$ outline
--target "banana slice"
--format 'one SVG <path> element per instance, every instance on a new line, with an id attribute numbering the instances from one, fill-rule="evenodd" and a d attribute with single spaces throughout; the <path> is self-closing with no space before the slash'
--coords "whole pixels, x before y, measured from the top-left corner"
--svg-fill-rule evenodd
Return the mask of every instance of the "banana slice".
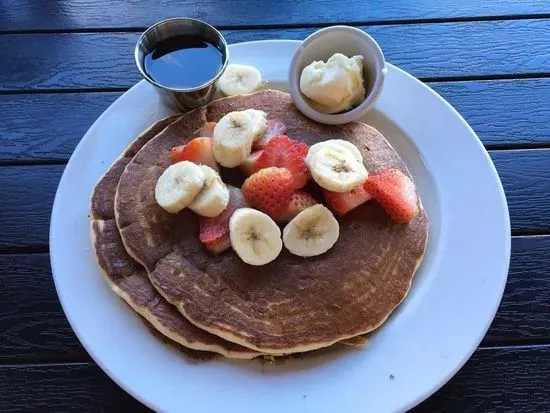
<path id="1" fill-rule="evenodd" d="M 348 141 L 341 139 L 333 139 L 321 142 L 312 145 L 309 149 L 305 161 L 308 166 L 310 162 L 315 153 L 320 149 L 324 147 L 329 147 L 337 150 L 342 147 L 349 150 L 359 162 L 363 163 L 363 158 L 361 153 L 355 145 Z"/>
<path id="2" fill-rule="evenodd" d="M 319 149 L 312 157 L 309 164 L 311 174 L 314 180 L 322 187 L 328 190 L 336 192 L 346 192 L 365 182 L 368 176 L 368 172 L 362 162 L 357 161 L 357 160 L 351 151 L 341 146 L 336 149 L 330 146 L 326 146 Z"/>
<path id="3" fill-rule="evenodd" d="M 218 82 L 218 86 L 225 95 L 230 96 L 251 93 L 257 90 L 262 85 L 262 77 L 260 72 L 255 67 L 246 65 L 234 64 L 229 64 L 220 78 Z"/>
<path id="4" fill-rule="evenodd" d="M 243 111 L 251 116 L 254 127 L 253 137 L 253 141 L 257 141 L 265 135 L 268 126 L 267 117 L 266 113 L 264 111 L 253 109 L 248 109 Z"/>
<path id="5" fill-rule="evenodd" d="M 213 151 L 216 161 L 225 167 L 233 168 L 244 162 L 251 152 L 252 143 L 258 128 L 257 124 L 250 114 L 243 111 L 239 112 L 231 112 L 221 118 L 214 129 L 213 136 Z"/>
<path id="6" fill-rule="evenodd" d="M 189 206 L 190 209 L 199 215 L 206 217 L 215 217 L 222 213 L 228 205 L 229 199 L 229 191 L 227 187 L 221 179 L 218 173 L 210 167 L 206 165 L 201 165 L 199 166 L 205 175 L 205 180 L 204 185 L 201 191 Z"/>
<path id="7" fill-rule="evenodd" d="M 269 216 L 262 212 L 251 208 L 240 208 L 235 211 L 231 217 L 229 224 L 231 245 L 236 252 L 243 261 L 251 265 L 264 265 L 272 261 L 278 256 L 282 249 L 281 231 L 277 225 Z"/>
<path id="8" fill-rule="evenodd" d="M 196 164 L 189 161 L 182 161 L 168 167 L 159 178 L 155 187 L 155 199 L 160 206 L 168 212 L 174 214 L 180 211 L 192 203 L 203 187 L 206 177 L 202 169 Z"/>
<path id="9" fill-rule="evenodd" d="M 286 225 L 283 231 L 283 241 L 286 248 L 293 254 L 304 257 L 316 256 L 324 253 L 334 246 L 339 236 L 339 225 L 331 211 L 321 204 L 317 204 L 308 208 L 301 212 Z"/>

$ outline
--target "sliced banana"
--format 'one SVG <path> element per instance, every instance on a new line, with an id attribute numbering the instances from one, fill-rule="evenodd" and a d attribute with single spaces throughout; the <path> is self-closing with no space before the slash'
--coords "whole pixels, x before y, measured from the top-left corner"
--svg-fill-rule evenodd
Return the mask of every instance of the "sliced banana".
<path id="1" fill-rule="evenodd" d="M 317 204 L 308 208 L 301 212 L 286 225 L 283 231 L 283 241 L 286 248 L 293 254 L 304 257 L 316 256 L 324 253 L 334 246 L 339 236 L 339 224 L 330 210 L 321 204 Z"/>
<path id="2" fill-rule="evenodd" d="M 214 169 L 206 165 L 201 165 L 199 166 L 205 175 L 205 180 L 203 188 L 194 200 L 189 206 L 190 209 L 199 215 L 206 217 L 215 217 L 222 213 L 228 205 L 229 199 L 229 191 L 219 175 Z"/>
<path id="3" fill-rule="evenodd" d="M 324 147 L 330 147 L 336 150 L 342 147 L 349 150 L 359 162 L 363 163 L 363 158 L 361 153 L 359 149 L 352 143 L 348 141 L 341 139 L 331 139 L 326 141 L 320 142 L 313 145 L 309 148 L 308 153 L 306 157 L 306 164 L 310 165 L 309 164 L 311 160 L 315 153 L 320 149 Z"/>
<path id="4" fill-rule="evenodd" d="M 222 92 L 223 93 L 228 96 L 251 93 L 257 90 L 262 85 L 262 77 L 260 72 L 255 67 L 246 65 L 234 64 L 229 64 L 226 69 L 218 81 L 218 85 Z"/>
<path id="5" fill-rule="evenodd" d="M 235 167 L 243 163 L 250 154 L 253 140 L 258 129 L 256 122 L 249 113 L 242 111 L 240 112 L 231 112 L 221 118 L 214 129 L 213 136 L 213 151 L 216 161 L 225 167 Z"/>
<path id="6" fill-rule="evenodd" d="M 230 237 L 232 247 L 243 261 L 251 265 L 264 265 L 272 261 L 278 256 L 282 249 L 281 231 L 277 225 L 269 216 L 262 212 L 251 208 L 240 208 L 235 211 L 229 221 Z"/>
<path id="7" fill-rule="evenodd" d="M 182 161 L 168 167 L 159 178 L 155 187 L 155 198 L 158 204 L 169 213 L 175 214 L 191 204 L 201 191 L 205 182 L 206 177 L 202 169 L 196 164 L 189 161 Z"/>
<path id="8" fill-rule="evenodd" d="M 253 141 L 257 141 L 265 135 L 268 126 L 267 115 L 264 111 L 253 109 L 248 109 L 243 111 L 251 116 L 253 124 L 254 124 Z"/>
<path id="9" fill-rule="evenodd" d="M 336 149 L 330 146 L 326 146 L 321 148 L 311 157 L 309 165 L 310 171 L 313 178 L 320 186 L 328 190 L 336 192 L 346 192 L 365 182 L 368 176 L 368 173 L 363 163 L 357 160 L 351 151 L 341 146 Z"/>

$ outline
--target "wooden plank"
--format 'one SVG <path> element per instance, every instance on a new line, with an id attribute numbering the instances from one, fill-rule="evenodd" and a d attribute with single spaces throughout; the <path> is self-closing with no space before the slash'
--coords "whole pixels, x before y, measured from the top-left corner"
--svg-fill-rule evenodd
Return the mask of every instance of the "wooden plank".
<path id="1" fill-rule="evenodd" d="M 432 397 L 413 410 L 414 413 L 449 412 L 496 412 L 503 413 L 530 412 L 537 413 L 550 410 L 550 380 L 550 346 L 538 346 L 530 348 L 515 347 L 478 350 L 453 379 Z"/>
<path id="2" fill-rule="evenodd" d="M 16 95 L 0 95 L 0 113 L 2 113 L 2 122 L 0 122 L 0 162 L 67 161 L 76 146 L 86 131 L 99 116 L 120 94 L 116 92 L 98 93 L 34 94 Z"/>
<path id="3" fill-rule="evenodd" d="M 49 254 L 31 254 L 27 255 L 0 255 L 0 272 L 2 276 L 2 291 L 0 303 L 0 329 L 2 336 L 0 343 L 0 362 L 8 362 L 12 363 L 18 360 L 33 361 L 54 361 L 83 360 L 88 361 L 89 357 L 73 333 L 64 315 L 56 293 L 51 273 L 49 258 Z"/>
<path id="4" fill-rule="evenodd" d="M 28 246 L 45 246 L 48 241 L 48 232 L 51 207 L 59 179 L 64 168 L 61 164 L 47 166 L 10 166 L 0 167 L 0 198 L 3 202 L 0 212 L 0 248 Z M 512 230 L 516 233 L 550 231 L 550 216 L 547 212 L 550 208 L 550 199 L 547 195 L 550 191 L 550 149 L 535 150 L 493 151 L 491 155 L 501 178 L 507 196 L 512 225 Z"/>
<path id="5" fill-rule="evenodd" d="M 46 246 L 48 242 L 49 223 L 51 208 L 59 180 L 65 166 L 54 165 L 50 166 L 26 167 L 0 167 L 0 199 L 2 203 L 0 209 L 0 248 L 13 247 Z"/>
<path id="6" fill-rule="evenodd" d="M 0 125 L 0 162 L 54 161 L 67 160 L 82 136 L 97 117 L 119 96 L 120 92 L 95 93 L 0 95 L 0 111 L 3 115 L 3 121 Z M 546 121 L 550 116 L 550 79 L 531 79 L 529 80 L 498 81 L 437 82 L 429 84 L 458 109 L 479 135 L 483 142 L 493 148 L 521 145 L 542 145 L 550 143 L 550 124 Z"/>
<path id="7" fill-rule="evenodd" d="M 47 365 L 0 367 L 0 404 L 3 412 L 105 412 L 149 412 L 149 410 L 121 389 L 101 371 L 97 365 L 90 363 L 82 364 Z"/>
<path id="8" fill-rule="evenodd" d="M 23 254 L 19 255 L 0 255 L 0 272 L 3 276 L 3 298 L 0 302 L 0 329 L 3 333 L 0 343 L 0 363 L 22 361 L 29 362 L 88 361 L 89 357 L 78 341 L 63 315 L 54 286 L 47 254 Z M 512 255 L 508 282 L 500 308 L 492 325 L 482 345 L 497 345 L 536 342 L 550 339 L 550 324 L 547 319 L 550 312 L 550 275 L 547 270 L 550 266 L 550 236 L 533 236 L 529 237 L 513 237 L 512 242 Z"/>
<path id="9" fill-rule="evenodd" d="M 0 124 L 0 162 L 66 161 L 83 135 L 97 117 L 119 96 L 122 92 L 102 92 L 96 93 L 34 94 L 8 95 L 0 95 L 0 112 L 3 116 L 3 120 Z M 503 81 L 438 82 L 429 84 L 453 105 L 471 125 L 485 144 L 492 148 L 550 145 L 550 123 L 546 121 L 550 116 L 550 79 L 527 79 L 525 80 Z"/>
<path id="10" fill-rule="evenodd" d="M 550 410 L 550 400 L 548 396 L 550 389 L 550 346 L 497 348 L 478 350 L 457 375 L 437 393 L 414 410 L 414 412 L 478 412 L 497 411 L 506 413 L 525 412 L 541 412 Z M 149 411 L 115 385 L 95 364 L 83 364 L 19 366 L 0 367 L 0 405 L 8 408 L 8 411 L 117 411 Z M 398 381 L 400 377 L 396 376 L 392 379 Z"/>
<path id="11" fill-rule="evenodd" d="M 468 122 L 476 132 L 485 145 L 491 148 L 548 145 L 550 141 L 550 123 L 545 120 L 550 118 L 550 79 L 526 79 L 520 80 L 449 82 L 436 82 L 428 84 L 433 88 L 454 106 Z"/>
<path id="12" fill-rule="evenodd" d="M 527 233 L 550 230 L 550 196 L 550 150 L 544 150 L 491 151 L 490 154 L 501 179 L 504 190 L 507 198 L 512 230 L 516 233 Z"/>
<path id="13" fill-rule="evenodd" d="M 550 56 L 547 52 L 547 46 L 550 42 L 550 20 L 518 20 L 514 21 L 497 21 L 407 25 L 361 26 L 378 40 L 388 60 L 418 77 L 432 79 L 445 78 L 497 76 L 549 74 Z M 139 78 L 133 59 L 133 48 L 138 37 L 137 33 L 71 33 L 65 34 L 31 35 L 0 35 L 0 48 L 17 50 L 0 68 L 0 91 L 107 88 L 123 88 L 134 84 Z M 266 39 L 302 39 L 316 29 L 263 30 L 231 30 L 223 32 L 230 43 Z M 510 58 L 510 49 L 515 51 L 514 58 Z"/>
<path id="14" fill-rule="evenodd" d="M 205 0 L 198 2 L 191 0 L 169 1 L 106 0 L 86 1 L 68 0 L 47 4 L 40 0 L 23 1 L 9 0 L 4 2 L 0 14 L 0 29 L 5 31 L 10 30 L 33 30 L 146 27 L 162 19 L 180 16 L 199 18 L 215 25 L 236 26 L 319 24 L 338 22 L 370 22 L 394 20 L 413 20 L 459 18 L 470 18 L 484 16 L 508 16 L 532 14 L 548 14 L 550 10 L 547 4 L 539 0 L 494 0 L 481 2 L 470 0 L 458 2 L 451 0 L 440 0 L 436 2 L 428 0 L 419 0 L 413 3 L 406 0 L 366 2 L 358 0 L 318 1 L 314 0 L 266 2 L 251 2 L 244 0 L 233 0 L 221 2 L 213 0 Z"/>
<path id="15" fill-rule="evenodd" d="M 501 304 L 494 320 L 484 340 L 483 345 L 498 345 L 516 343 L 527 340 L 533 341 L 550 340 L 550 325 L 548 318 L 550 311 L 550 274 L 548 270 L 550 266 L 550 236 L 512 237 L 512 250 L 508 280 Z"/>

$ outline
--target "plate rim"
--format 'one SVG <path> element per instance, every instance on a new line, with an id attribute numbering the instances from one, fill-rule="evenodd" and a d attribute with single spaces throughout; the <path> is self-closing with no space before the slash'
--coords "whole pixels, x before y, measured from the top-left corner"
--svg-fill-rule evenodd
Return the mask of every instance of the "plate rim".
<path id="1" fill-rule="evenodd" d="M 85 133 L 74 150 L 64 170 L 58 185 L 52 208 L 49 233 L 50 253 L 50 263 L 56 291 L 64 313 L 73 331 L 87 352 L 98 366 L 116 383 L 126 392 L 145 405 L 156 410 L 162 410 L 160 406 L 150 398 L 144 396 L 125 384 L 124 380 L 107 365 L 95 352 L 92 345 L 83 338 L 70 311 L 66 310 L 66 305 L 55 270 L 57 254 L 52 247 L 55 243 L 53 237 L 56 215 L 60 207 L 59 190 L 68 178 L 68 171 L 90 131 L 98 127 L 109 114 L 111 108 L 115 106 L 131 92 L 143 86 L 146 82 L 141 80 L 125 92 L 106 108 Z M 450 372 L 429 391 L 420 395 L 404 408 L 408 409 L 415 406 L 432 395 L 450 380 L 465 364 L 476 350 L 487 332 L 498 310 L 507 281 L 511 254 L 511 240 L 510 217 L 506 198 L 499 175 L 487 151 L 477 135 L 456 109 L 428 85 L 422 82 L 422 86 L 426 88 L 434 98 L 451 110 L 453 114 L 470 132 L 475 138 L 477 144 L 482 151 L 491 169 L 492 176 L 498 184 L 498 193 L 504 214 L 503 218 L 506 229 L 505 249 L 504 254 L 506 258 L 505 267 L 505 276 L 501 278 L 501 282 L 498 287 L 499 299 L 495 301 L 492 311 L 483 332 L 475 344 L 471 346 L 471 351 L 462 358 L 461 362 L 457 363 Z M 297 46 L 303 42 L 299 40 L 259 40 L 232 44 L 229 48 L 238 47 L 252 47 L 269 43 L 290 43 Z M 395 70 L 408 77 L 410 81 L 420 82 L 413 76 L 407 72 L 387 62 L 391 70 Z M 110 166 L 106 164 L 105 171 Z"/>

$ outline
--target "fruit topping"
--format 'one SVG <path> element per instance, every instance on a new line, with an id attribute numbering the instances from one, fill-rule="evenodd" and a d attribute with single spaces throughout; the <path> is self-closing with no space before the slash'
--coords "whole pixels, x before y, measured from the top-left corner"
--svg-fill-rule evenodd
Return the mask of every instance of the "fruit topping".
<path id="1" fill-rule="evenodd" d="M 292 194 L 290 198 L 287 206 L 285 212 L 281 215 L 274 218 L 276 222 L 280 223 L 284 223 L 289 221 L 294 218 L 297 214 L 301 212 L 307 208 L 317 204 L 317 200 L 306 192 L 301 190 L 298 190 Z"/>
<path id="2" fill-rule="evenodd" d="M 231 245 L 239 257 L 245 262 L 251 265 L 264 265 L 272 261 L 278 256 L 282 249 L 281 231 L 277 225 L 269 216 L 262 212 L 251 208 L 240 208 L 235 211 L 231 217 L 229 224 Z"/>
<path id="3" fill-rule="evenodd" d="M 285 124 L 280 121 L 276 119 L 268 119 L 267 124 L 267 129 L 264 135 L 253 143 L 253 150 L 263 149 L 269 140 L 276 136 L 286 134 L 287 128 Z"/>
<path id="4" fill-rule="evenodd" d="M 242 94 L 252 93 L 262 86 L 262 77 L 260 72 L 253 66 L 237 64 L 229 64 L 226 69 L 218 81 L 218 85 L 223 93 L 227 96 L 232 96 Z"/>
<path id="5" fill-rule="evenodd" d="M 313 178 L 322 188 L 336 192 L 347 192 L 366 181 L 368 173 L 363 163 L 358 161 L 355 155 L 348 149 L 343 146 L 324 146 L 317 150 L 311 157 L 309 164 L 310 171 Z"/>
<path id="6" fill-rule="evenodd" d="M 323 191 L 323 195 L 329 206 L 337 215 L 344 215 L 355 208 L 372 199 L 372 195 L 365 190 L 364 185 L 359 185 L 347 192 L 335 192 L 324 189 Z"/>
<path id="7" fill-rule="evenodd" d="M 205 182 L 206 177 L 200 166 L 190 161 L 183 161 L 169 166 L 161 175 L 158 180 L 155 187 L 155 198 L 158 204 L 169 213 L 177 213 L 193 202 L 202 189 Z"/>
<path id="8" fill-rule="evenodd" d="M 206 122 L 202 127 L 202 128 L 196 131 L 194 135 L 196 136 L 203 137 L 213 137 L 213 132 L 215 127 L 217 123 L 215 122 Z"/>
<path id="9" fill-rule="evenodd" d="M 354 156 L 358 162 L 363 162 L 363 158 L 361 153 L 355 145 L 348 141 L 341 139 L 331 139 L 329 140 L 323 141 L 315 144 L 310 147 L 306 158 L 306 162 L 308 166 L 314 154 L 320 149 L 324 147 L 329 147 L 334 148 L 337 150 L 341 147 L 349 150 Z"/>
<path id="10" fill-rule="evenodd" d="M 243 195 L 252 206 L 264 212 L 274 219 L 284 214 L 288 206 L 290 198 L 294 190 L 294 180 L 291 173 L 286 168 L 270 167 L 256 172 L 246 179 L 242 186 Z"/>
<path id="11" fill-rule="evenodd" d="M 372 195 L 375 200 L 379 203 L 393 221 L 397 223 L 406 223 L 413 219 L 419 211 L 418 199 L 415 186 L 411 179 L 400 171 L 396 169 L 390 169 L 368 178 L 364 185 L 365 190 Z"/>
<path id="12" fill-rule="evenodd" d="M 272 138 L 265 146 L 262 153 L 258 158 L 254 167 L 254 171 L 258 171 L 264 168 L 273 167 L 277 167 L 286 168 L 292 175 L 294 179 L 294 188 L 299 189 L 306 185 L 309 177 L 308 169 L 305 160 L 309 148 L 305 143 L 292 139 L 285 135 L 279 135 Z"/>
<path id="13" fill-rule="evenodd" d="M 266 117 L 266 113 L 260 110 L 250 109 L 243 111 L 248 114 L 252 119 L 255 128 L 253 132 L 253 142 L 258 140 L 265 135 L 268 126 L 268 122 Z"/>
<path id="14" fill-rule="evenodd" d="M 199 215 L 207 217 L 214 217 L 219 215 L 227 206 L 229 199 L 229 190 L 217 172 L 208 166 L 204 165 L 199 165 L 205 175 L 205 181 L 201 191 L 189 206 L 190 209 Z"/>
<path id="15" fill-rule="evenodd" d="M 263 151 L 259 149 L 259 151 L 252 152 L 240 166 L 241 171 L 247 176 L 251 175 L 255 170 L 255 167 L 258 159 L 261 155 Z"/>
<path id="16" fill-rule="evenodd" d="M 324 253 L 334 246 L 339 236 L 339 225 L 337 221 L 330 210 L 321 204 L 317 204 L 306 209 L 301 212 L 286 225 L 283 231 L 283 241 L 286 248 L 293 254 L 304 257 L 316 256 Z"/>
<path id="17" fill-rule="evenodd" d="M 231 112 L 221 118 L 215 127 L 213 135 L 213 151 L 216 161 L 223 166 L 230 168 L 235 167 L 243 163 L 250 154 L 253 140 L 265 131 L 266 123 L 263 112 L 252 110 L 237 112 Z"/>
<path id="18" fill-rule="evenodd" d="M 218 166 L 213 154 L 213 143 L 212 138 L 206 137 L 199 137 L 193 139 L 184 145 L 172 148 L 171 157 L 172 164 L 183 161 L 190 161 L 199 164 L 206 165 L 218 172 Z"/>
<path id="19" fill-rule="evenodd" d="M 227 206 L 221 214 L 213 218 L 199 217 L 199 238 L 202 243 L 211 253 L 218 254 L 231 247 L 229 232 L 229 221 L 233 213 L 239 208 L 248 207 L 249 205 L 242 194 L 240 189 L 228 185 L 229 195 L 229 201 Z"/>

